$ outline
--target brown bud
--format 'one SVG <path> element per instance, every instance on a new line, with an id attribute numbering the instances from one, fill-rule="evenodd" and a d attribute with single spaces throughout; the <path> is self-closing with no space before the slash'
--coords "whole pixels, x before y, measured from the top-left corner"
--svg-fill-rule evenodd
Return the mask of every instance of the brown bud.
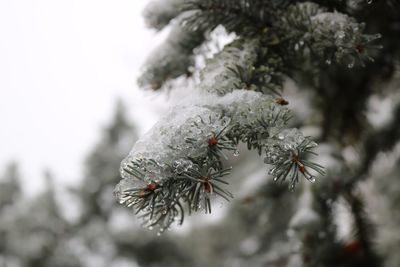
<path id="1" fill-rule="evenodd" d="M 149 191 L 153 191 L 157 188 L 157 184 L 153 183 L 149 183 L 151 184 L 148 184 L 146 189 Z"/>
<path id="2" fill-rule="evenodd" d="M 216 138 L 215 137 L 211 137 L 208 141 L 209 146 L 214 146 L 218 144 L 218 142 Z"/>
<path id="3" fill-rule="evenodd" d="M 360 45 L 357 45 L 355 48 L 359 54 L 362 54 L 364 51 L 364 46 Z"/>
<path id="4" fill-rule="evenodd" d="M 275 101 L 277 104 L 282 105 L 287 105 L 290 103 L 288 101 L 283 98 L 279 97 L 281 98 L 277 98 Z"/>
<path id="5" fill-rule="evenodd" d="M 305 167 L 303 165 L 299 165 L 299 170 L 303 175 L 305 172 Z"/>
<path id="6" fill-rule="evenodd" d="M 361 242 L 359 240 L 355 240 L 348 243 L 344 244 L 342 248 L 345 253 L 351 255 L 355 255 L 361 252 L 362 248 Z"/>

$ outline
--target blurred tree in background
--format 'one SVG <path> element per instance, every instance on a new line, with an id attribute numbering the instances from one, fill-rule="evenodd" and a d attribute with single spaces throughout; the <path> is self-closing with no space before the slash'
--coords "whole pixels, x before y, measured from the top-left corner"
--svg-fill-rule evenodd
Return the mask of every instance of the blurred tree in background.
<path id="1" fill-rule="evenodd" d="M 1 180 L 0 219 L 0 235 L 1 239 L 0 254 L 0 266 L 9 267 L 15 266 L 28 267 L 39 267 L 100 266 L 177 266 L 188 261 L 189 257 L 177 249 L 177 245 L 167 238 L 155 238 L 153 233 L 141 227 L 140 224 L 132 225 L 133 216 L 130 212 L 118 206 L 112 196 L 113 187 L 119 176 L 118 168 L 121 160 L 134 140 L 135 136 L 133 126 L 127 121 L 125 111 L 122 102 L 118 102 L 114 116 L 109 126 L 105 128 L 101 139 L 98 144 L 88 156 L 82 183 L 79 187 L 70 189 L 67 197 L 60 197 L 53 184 L 53 180 L 49 172 L 45 173 L 47 185 L 43 192 L 31 198 L 25 197 L 21 191 L 17 164 L 11 164 L 6 170 Z M 64 215 L 63 206 L 71 210 L 68 203 L 60 205 L 62 201 L 71 201 L 73 207 L 79 206 L 79 217 L 72 220 L 67 220 Z"/>

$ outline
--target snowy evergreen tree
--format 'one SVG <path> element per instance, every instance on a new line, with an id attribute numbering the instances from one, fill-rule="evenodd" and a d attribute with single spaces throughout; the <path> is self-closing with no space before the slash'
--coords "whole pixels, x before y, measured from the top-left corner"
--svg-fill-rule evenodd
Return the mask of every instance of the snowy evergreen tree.
<path id="1" fill-rule="evenodd" d="M 0 257 L 0 266 L 9 267 L 13 266 L 28 267 L 40 266 L 45 267 L 55 266 L 66 267 L 78 266 L 78 260 L 70 251 L 65 237 L 69 235 L 70 225 L 61 215 L 61 209 L 56 200 L 56 193 L 53 184 L 53 178 L 49 172 L 45 172 L 46 185 L 46 189 L 41 193 L 34 197 L 23 197 L 20 191 L 20 181 L 16 165 L 13 164 L 6 170 L 1 188 L 8 189 L 7 192 L 2 192 L 2 198 L 8 194 L 9 198 L 8 205 L 1 208 L 0 229 L 1 242 Z"/>
<path id="2" fill-rule="evenodd" d="M 0 208 L 3 208 L 2 209 L 6 206 L 13 203 L 20 195 L 21 194 L 20 181 L 20 177 L 18 167 L 19 166 L 15 163 L 10 163 L 6 168 L 5 172 L 3 176 L 0 181 L 1 184 L 0 189 Z"/>
<path id="3" fill-rule="evenodd" d="M 21 182 L 17 165 L 12 163 L 7 167 L 3 176 L 0 180 L 0 235 L 1 239 L 0 252 L 0 267 L 83 267 L 164 266 L 172 266 L 193 265 L 189 255 L 184 254 L 173 240 L 156 238 L 139 224 L 135 226 L 130 223 L 133 219 L 133 214 L 118 205 L 112 197 L 112 191 L 115 183 L 119 178 L 118 167 L 129 146 L 135 141 L 134 127 L 128 122 L 123 104 L 120 100 L 116 106 L 115 113 L 110 123 L 104 130 L 99 142 L 89 154 L 86 161 L 84 177 L 80 186 L 68 189 L 73 194 L 65 195 L 65 188 L 55 188 L 52 177 L 49 172 L 45 172 L 46 189 L 32 197 L 27 197 L 21 191 Z M 81 206 L 78 218 L 66 220 L 63 208 L 75 209 L 77 205 L 70 205 L 77 201 Z M 66 201 L 71 203 L 59 204 Z"/>
<path id="4" fill-rule="evenodd" d="M 157 90 L 182 86 L 179 82 L 186 76 L 191 93 L 159 121 L 147 134 L 140 138 L 121 165 L 121 180 L 115 189 L 115 195 L 120 203 L 135 210 L 149 228 L 157 227 L 160 234 L 175 223 L 182 224 L 186 215 L 198 211 L 211 212 L 211 203 L 216 198 L 230 200 L 235 196 L 230 192 L 228 184 L 239 170 L 227 164 L 226 159 L 237 156 L 242 144 L 262 155 L 271 179 L 257 179 L 243 200 L 248 209 L 235 200 L 221 226 L 208 229 L 199 229 L 198 239 L 208 236 L 221 237 L 209 244 L 210 249 L 200 256 L 203 263 L 216 266 L 394 266 L 395 259 L 384 258 L 374 243 L 376 237 L 371 218 L 367 213 L 365 198 L 370 196 L 360 186 L 372 174 L 370 170 L 379 154 L 394 149 L 399 137 L 399 83 L 389 84 L 397 79 L 400 55 L 400 5 L 397 1 L 343 0 L 339 1 L 243 0 L 153 0 L 144 13 L 147 24 L 158 31 L 169 26 L 170 33 L 166 39 L 148 59 L 139 83 L 142 87 Z M 221 27 L 235 38 L 217 52 L 211 55 L 201 67 L 202 51 L 211 43 L 213 34 Z M 383 93 L 392 103 L 388 115 L 374 119 L 373 112 Z M 339 209 L 346 209 L 348 218 L 339 222 L 337 218 Z M 347 224 L 351 224 L 351 233 L 340 237 L 340 231 Z M 281 185 L 272 182 L 281 182 L 295 193 L 284 192 Z M 239 243 L 243 245 L 237 251 L 227 249 Z M 398 244 L 398 240 L 386 240 L 386 244 Z M 251 174 L 243 174 L 241 184 Z M 398 203 L 392 199 L 386 203 Z M 220 248 L 226 248 L 222 256 Z M 240 219 L 243 223 L 233 224 Z"/>

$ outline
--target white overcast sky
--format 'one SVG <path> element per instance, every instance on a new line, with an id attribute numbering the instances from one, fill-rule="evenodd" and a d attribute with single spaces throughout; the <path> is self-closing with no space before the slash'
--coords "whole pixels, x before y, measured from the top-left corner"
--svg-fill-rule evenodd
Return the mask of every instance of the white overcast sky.
<path id="1" fill-rule="evenodd" d="M 148 0 L 34 0 L 0 0 L 0 167 L 2 172 L 5 164 L 13 159 L 20 163 L 23 176 L 30 190 L 34 191 L 42 185 L 42 170 L 47 167 L 51 169 L 59 182 L 75 183 L 81 176 L 83 159 L 99 137 L 101 127 L 109 120 L 117 97 L 122 97 L 129 106 L 131 119 L 136 121 L 142 126 L 142 130 L 149 128 L 155 121 L 157 117 L 156 109 L 165 99 L 140 91 L 137 87 L 135 81 L 142 63 L 150 51 L 163 38 L 145 27 L 140 13 Z"/>

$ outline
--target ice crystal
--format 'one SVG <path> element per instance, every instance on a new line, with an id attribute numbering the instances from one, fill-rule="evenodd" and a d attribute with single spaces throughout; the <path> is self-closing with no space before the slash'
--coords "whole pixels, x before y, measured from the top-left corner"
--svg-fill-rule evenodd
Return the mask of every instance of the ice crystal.
<path id="1" fill-rule="evenodd" d="M 236 75 L 232 75 L 233 68 L 241 67 L 245 68 L 250 65 L 253 65 L 256 59 L 257 40 L 252 40 L 245 42 L 238 40 L 224 48 L 225 49 L 211 59 L 208 60 L 206 68 L 201 73 L 201 77 L 202 81 L 201 85 L 201 89 L 208 92 L 221 94 L 222 95 L 232 91 L 238 89 L 242 86 L 242 80 Z"/>
<path id="2" fill-rule="evenodd" d="M 373 61 L 372 57 L 369 55 L 368 50 L 379 48 L 380 47 L 369 44 L 373 41 L 380 38 L 380 34 L 362 34 L 365 27 L 365 23 L 359 23 L 353 18 L 341 13 L 335 12 L 322 12 L 311 17 L 313 31 L 312 35 L 315 41 L 311 48 L 322 57 L 326 57 L 325 62 L 330 63 L 332 59 L 339 63 L 343 63 L 347 65 L 348 68 L 353 68 L 358 60 L 360 65 L 364 65 L 364 61 Z"/>

